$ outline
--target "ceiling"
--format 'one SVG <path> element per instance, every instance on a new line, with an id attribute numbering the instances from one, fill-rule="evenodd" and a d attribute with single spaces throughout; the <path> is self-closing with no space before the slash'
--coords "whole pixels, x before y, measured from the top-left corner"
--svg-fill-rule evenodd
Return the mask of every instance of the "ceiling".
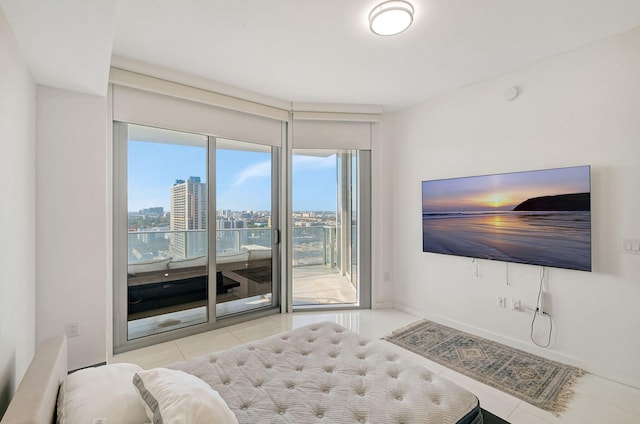
<path id="1" fill-rule="evenodd" d="M 436 97 L 454 89 L 516 69 L 640 26 L 640 0 L 411 0 L 416 10 L 413 26 L 399 36 L 378 37 L 369 31 L 367 17 L 377 0 L 56 0 L 0 0 L 0 5 L 15 35 L 26 61 L 38 83 L 94 94 L 105 95 L 112 54 L 219 82 L 279 99 L 296 102 L 375 104 L 392 111 Z"/>

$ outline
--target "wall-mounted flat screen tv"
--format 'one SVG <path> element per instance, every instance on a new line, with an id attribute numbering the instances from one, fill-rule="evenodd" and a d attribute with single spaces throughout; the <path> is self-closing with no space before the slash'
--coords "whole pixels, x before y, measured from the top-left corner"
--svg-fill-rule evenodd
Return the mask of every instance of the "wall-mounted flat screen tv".
<path id="1" fill-rule="evenodd" d="M 427 252 L 579 270 L 591 271 L 590 165 L 573 167 L 426 181 L 422 185 L 423 251 Z"/>

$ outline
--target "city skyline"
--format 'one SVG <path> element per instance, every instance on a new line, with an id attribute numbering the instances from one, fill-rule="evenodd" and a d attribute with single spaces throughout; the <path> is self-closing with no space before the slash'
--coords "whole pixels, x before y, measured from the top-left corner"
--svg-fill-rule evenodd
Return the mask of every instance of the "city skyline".
<path id="1" fill-rule="evenodd" d="M 206 182 L 207 168 L 206 147 L 190 146 L 163 143 L 143 142 L 130 140 L 128 148 L 128 211 L 133 212 L 156 207 L 163 207 L 165 211 L 170 211 L 170 197 L 171 188 L 177 180 L 187 180 L 191 177 L 199 177 Z M 217 193 L 216 210 L 271 210 L 271 153 L 261 151 L 216 149 L 216 187 Z M 293 155 L 293 209 L 297 211 L 334 211 L 336 202 L 336 154 L 327 156 L 309 156 Z"/>

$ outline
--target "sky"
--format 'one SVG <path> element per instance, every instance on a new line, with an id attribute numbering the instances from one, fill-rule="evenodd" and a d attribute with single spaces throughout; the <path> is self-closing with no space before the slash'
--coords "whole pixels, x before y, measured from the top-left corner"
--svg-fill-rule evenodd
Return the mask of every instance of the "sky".
<path id="1" fill-rule="evenodd" d="M 586 166 L 479 176 L 428 181 L 422 181 L 422 192 L 423 212 L 447 212 L 498 211 L 512 210 L 516 206 L 529 198 L 554 195 L 590 192 L 590 168 Z"/>
<path id="2" fill-rule="evenodd" d="M 187 180 L 191 176 L 200 177 L 202 182 L 206 181 L 207 163 L 205 147 L 201 147 L 148 142 L 129 141 L 128 152 L 128 211 L 138 211 L 145 208 L 163 206 L 166 212 L 170 210 L 170 188 L 177 179 Z M 271 210 L 271 153 L 218 149 L 216 153 L 216 188 L 217 192 L 216 209 L 247 210 Z M 336 209 L 336 155 L 326 157 L 293 155 L 293 211 L 331 211 Z"/>

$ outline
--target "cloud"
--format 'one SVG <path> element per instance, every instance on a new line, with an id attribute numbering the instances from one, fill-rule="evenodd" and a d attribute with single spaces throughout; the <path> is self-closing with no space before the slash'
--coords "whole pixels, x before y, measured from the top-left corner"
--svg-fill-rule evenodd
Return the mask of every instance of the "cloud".
<path id="1" fill-rule="evenodd" d="M 264 161 L 248 167 L 244 169 L 239 173 L 235 176 L 232 186 L 233 188 L 240 186 L 248 180 L 253 178 L 270 177 L 272 169 L 271 161 Z"/>
<path id="2" fill-rule="evenodd" d="M 294 171 L 301 171 L 330 168 L 335 168 L 336 164 L 336 158 L 335 154 L 327 157 L 294 155 L 292 160 Z M 271 177 L 272 167 L 271 161 L 264 161 L 248 167 L 238 173 L 233 180 L 232 188 L 236 188 L 253 178 Z"/>

